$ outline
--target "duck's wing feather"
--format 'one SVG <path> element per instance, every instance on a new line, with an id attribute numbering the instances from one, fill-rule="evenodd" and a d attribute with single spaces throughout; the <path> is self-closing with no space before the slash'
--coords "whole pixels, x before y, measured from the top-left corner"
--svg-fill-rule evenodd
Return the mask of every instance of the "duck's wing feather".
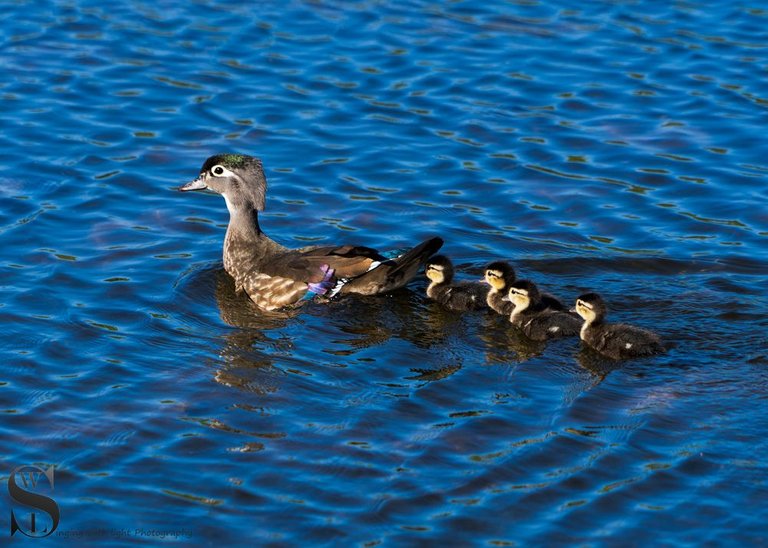
<path id="1" fill-rule="evenodd" d="M 486 300 L 489 307 L 499 314 L 506 316 L 510 315 L 515 307 L 515 305 L 509 301 L 504 299 L 504 295 L 497 291 L 492 292 L 488 290 Z"/>
<path id="2" fill-rule="evenodd" d="M 273 257 L 258 269 L 264 274 L 286 278 L 307 283 L 317 283 L 323 281 L 330 268 L 334 279 L 345 278 L 356 278 L 387 259 L 374 249 L 361 246 L 344 245 L 342 246 L 327 246 L 288 251 Z"/>
<path id="3" fill-rule="evenodd" d="M 403 286 L 413 278 L 423 267 L 428 258 L 435 254 L 443 244 L 443 240 L 438 237 L 432 237 L 391 259 L 385 260 L 377 265 L 371 265 L 368 271 L 346 283 L 341 289 L 341 293 L 354 293 L 368 295 L 391 291 Z"/>
<path id="4" fill-rule="evenodd" d="M 437 251 L 443 242 L 440 238 L 434 237 L 393 258 L 389 258 L 372 248 L 352 245 L 311 247 L 294 250 L 283 250 L 263 259 L 254 272 L 261 276 L 265 276 L 293 282 L 312 292 L 332 297 L 338 293 L 356 293 L 369 295 L 393 290 L 403 285 L 413 278 L 427 259 Z"/>
<path id="5" fill-rule="evenodd" d="M 624 324 L 613 324 L 610 329 L 610 333 L 606 333 L 606 339 L 603 343 L 607 346 L 612 346 L 621 356 L 635 356 L 656 354 L 664 350 L 663 349 L 660 338 L 654 333 L 641 328 Z"/>
<path id="6" fill-rule="evenodd" d="M 477 310 L 486 306 L 485 291 L 485 287 L 479 283 L 467 282 L 459 282 L 447 288 L 445 292 L 435 300 L 453 310 L 460 311 L 466 311 Z"/>

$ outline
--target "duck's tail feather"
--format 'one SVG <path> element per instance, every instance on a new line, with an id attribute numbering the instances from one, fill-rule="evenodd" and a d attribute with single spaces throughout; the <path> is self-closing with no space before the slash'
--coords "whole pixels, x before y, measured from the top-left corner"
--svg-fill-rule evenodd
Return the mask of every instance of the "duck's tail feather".
<path id="1" fill-rule="evenodd" d="M 384 261 L 364 274 L 348 281 L 340 289 L 339 294 L 354 293 L 368 295 L 392 291 L 403 286 L 416 276 L 427 260 L 438 251 L 443 244 L 443 240 L 438 237 L 434 237 L 419 244 L 396 258 Z"/>

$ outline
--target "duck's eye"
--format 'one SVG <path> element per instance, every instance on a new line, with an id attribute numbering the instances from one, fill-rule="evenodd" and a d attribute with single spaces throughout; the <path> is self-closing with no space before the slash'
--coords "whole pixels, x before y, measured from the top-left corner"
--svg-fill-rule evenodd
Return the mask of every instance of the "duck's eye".
<path id="1" fill-rule="evenodd" d="M 221 176 L 225 173 L 225 169 L 222 165 L 217 165 L 212 168 L 211 169 L 211 173 L 215 176 Z"/>

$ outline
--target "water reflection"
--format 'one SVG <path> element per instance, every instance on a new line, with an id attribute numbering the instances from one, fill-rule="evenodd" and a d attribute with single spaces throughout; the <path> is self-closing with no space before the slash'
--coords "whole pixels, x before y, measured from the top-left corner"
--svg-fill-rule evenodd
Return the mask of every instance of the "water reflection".
<path id="1" fill-rule="evenodd" d="M 301 310 L 290 310 L 278 312 L 266 312 L 258 310 L 246 295 L 235 291 L 233 279 L 221 268 L 217 268 L 213 273 L 215 285 L 214 293 L 221 320 L 235 329 L 223 333 L 221 337 L 224 344 L 218 355 L 226 365 L 217 369 L 214 378 L 219 383 L 263 395 L 278 390 L 278 378 L 283 372 L 275 363 L 274 355 L 289 354 L 293 351 L 293 341 L 284 337 L 270 337 L 270 333 L 278 331 L 299 314 Z"/>
<path id="2" fill-rule="evenodd" d="M 623 362 L 611 360 L 592 349 L 584 345 L 577 341 L 581 346 L 575 356 L 578 363 L 582 368 L 597 378 L 602 382 L 612 372 L 622 367 Z"/>
<path id="3" fill-rule="evenodd" d="M 449 377 L 461 369 L 463 365 L 457 364 L 434 369 L 414 368 L 409 369 L 415 374 L 405 379 L 431 382 L 444 379 Z"/>
<path id="4" fill-rule="evenodd" d="M 468 332 L 470 323 L 481 313 L 460 313 L 448 310 L 437 303 L 428 300 L 422 310 L 420 317 L 416 318 L 420 323 L 413 328 L 418 332 L 417 345 L 426 348 L 447 344 L 453 338 L 459 337 Z"/>
<path id="5" fill-rule="evenodd" d="M 511 324 L 506 316 L 499 315 L 489 311 L 482 321 L 478 336 L 483 345 L 486 364 L 511 363 L 522 363 L 542 354 L 547 345 L 545 341 L 534 341 L 525 336 L 521 331 Z"/>

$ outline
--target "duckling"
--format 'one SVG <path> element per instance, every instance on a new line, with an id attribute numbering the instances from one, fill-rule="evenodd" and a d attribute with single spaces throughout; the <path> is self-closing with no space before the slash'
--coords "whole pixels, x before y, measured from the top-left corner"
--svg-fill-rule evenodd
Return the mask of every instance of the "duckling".
<path id="1" fill-rule="evenodd" d="M 651 331 L 624 324 L 609 324 L 605 322 L 607 307 L 601 296 L 595 293 L 587 293 L 580 296 L 576 301 L 575 310 L 584 321 L 580 331 L 580 337 L 586 344 L 600 353 L 615 360 L 652 355 L 664 352 L 664 348 L 659 337 Z"/>
<path id="2" fill-rule="evenodd" d="M 428 258 L 438 251 L 443 243 L 442 238 L 434 237 L 393 258 L 368 247 L 349 245 L 312 246 L 295 249 L 286 248 L 267 236 L 259 224 L 258 213 L 265 209 L 267 182 L 261 161 L 253 156 L 237 154 L 219 154 L 208 158 L 204 163 L 197 178 L 178 188 L 182 191 L 208 190 L 223 195 L 230 216 L 223 247 L 224 269 L 234 279 L 236 290 L 245 292 L 260 309 L 269 310 L 295 305 L 319 295 L 330 298 L 338 294 L 356 293 L 366 295 L 388 292 L 403 286 L 415 276 Z"/>
<path id="3" fill-rule="evenodd" d="M 484 281 L 492 287 L 487 294 L 487 303 L 490 308 L 502 315 L 509 315 L 515 306 L 507 299 L 507 295 L 510 284 L 516 280 L 516 274 L 514 269 L 511 264 L 505 261 L 496 261 L 486 265 L 485 272 Z M 541 302 L 545 308 L 560 311 L 567 311 L 567 309 L 560 300 L 548 293 L 540 293 Z"/>
<path id="4" fill-rule="evenodd" d="M 435 255 L 426 262 L 425 273 L 430 282 L 426 292 L 429 298 L 454 311 L 470 311 L 482 308 L 485 303 L 487 290 L 482 284 L 474 282 L 463 282 L 453 283 L 454 273 L 454 268 L 450 259 L 443 255 Z"/>
<path id="5" fill-rule="evenodd" d="M 579 319 L 574 315 L 567 312 L 551 309 L 547 307 L 540 292 L 535 284 L 528 280 L 518 280 L 510 283 L 507 299 L 514 307 L 510 315 L 510 322 L 521 329 L 524 334 L 532 340 L 543 341 L 547 339 L 577 335 L 581 326 Z"/>
<path id="6" fill-rule="evenodd" d="M 509 315 L 515 306 L 507 300 L 508 285 L 516 280 L 516 275 L 515 271 L 511 264 L 505 261 L 496 261 L 488 264 L 485 268 L 484 280 L 490 287 L 487 293 L 486 300 L 488 306 L 498 314 Z"/>

